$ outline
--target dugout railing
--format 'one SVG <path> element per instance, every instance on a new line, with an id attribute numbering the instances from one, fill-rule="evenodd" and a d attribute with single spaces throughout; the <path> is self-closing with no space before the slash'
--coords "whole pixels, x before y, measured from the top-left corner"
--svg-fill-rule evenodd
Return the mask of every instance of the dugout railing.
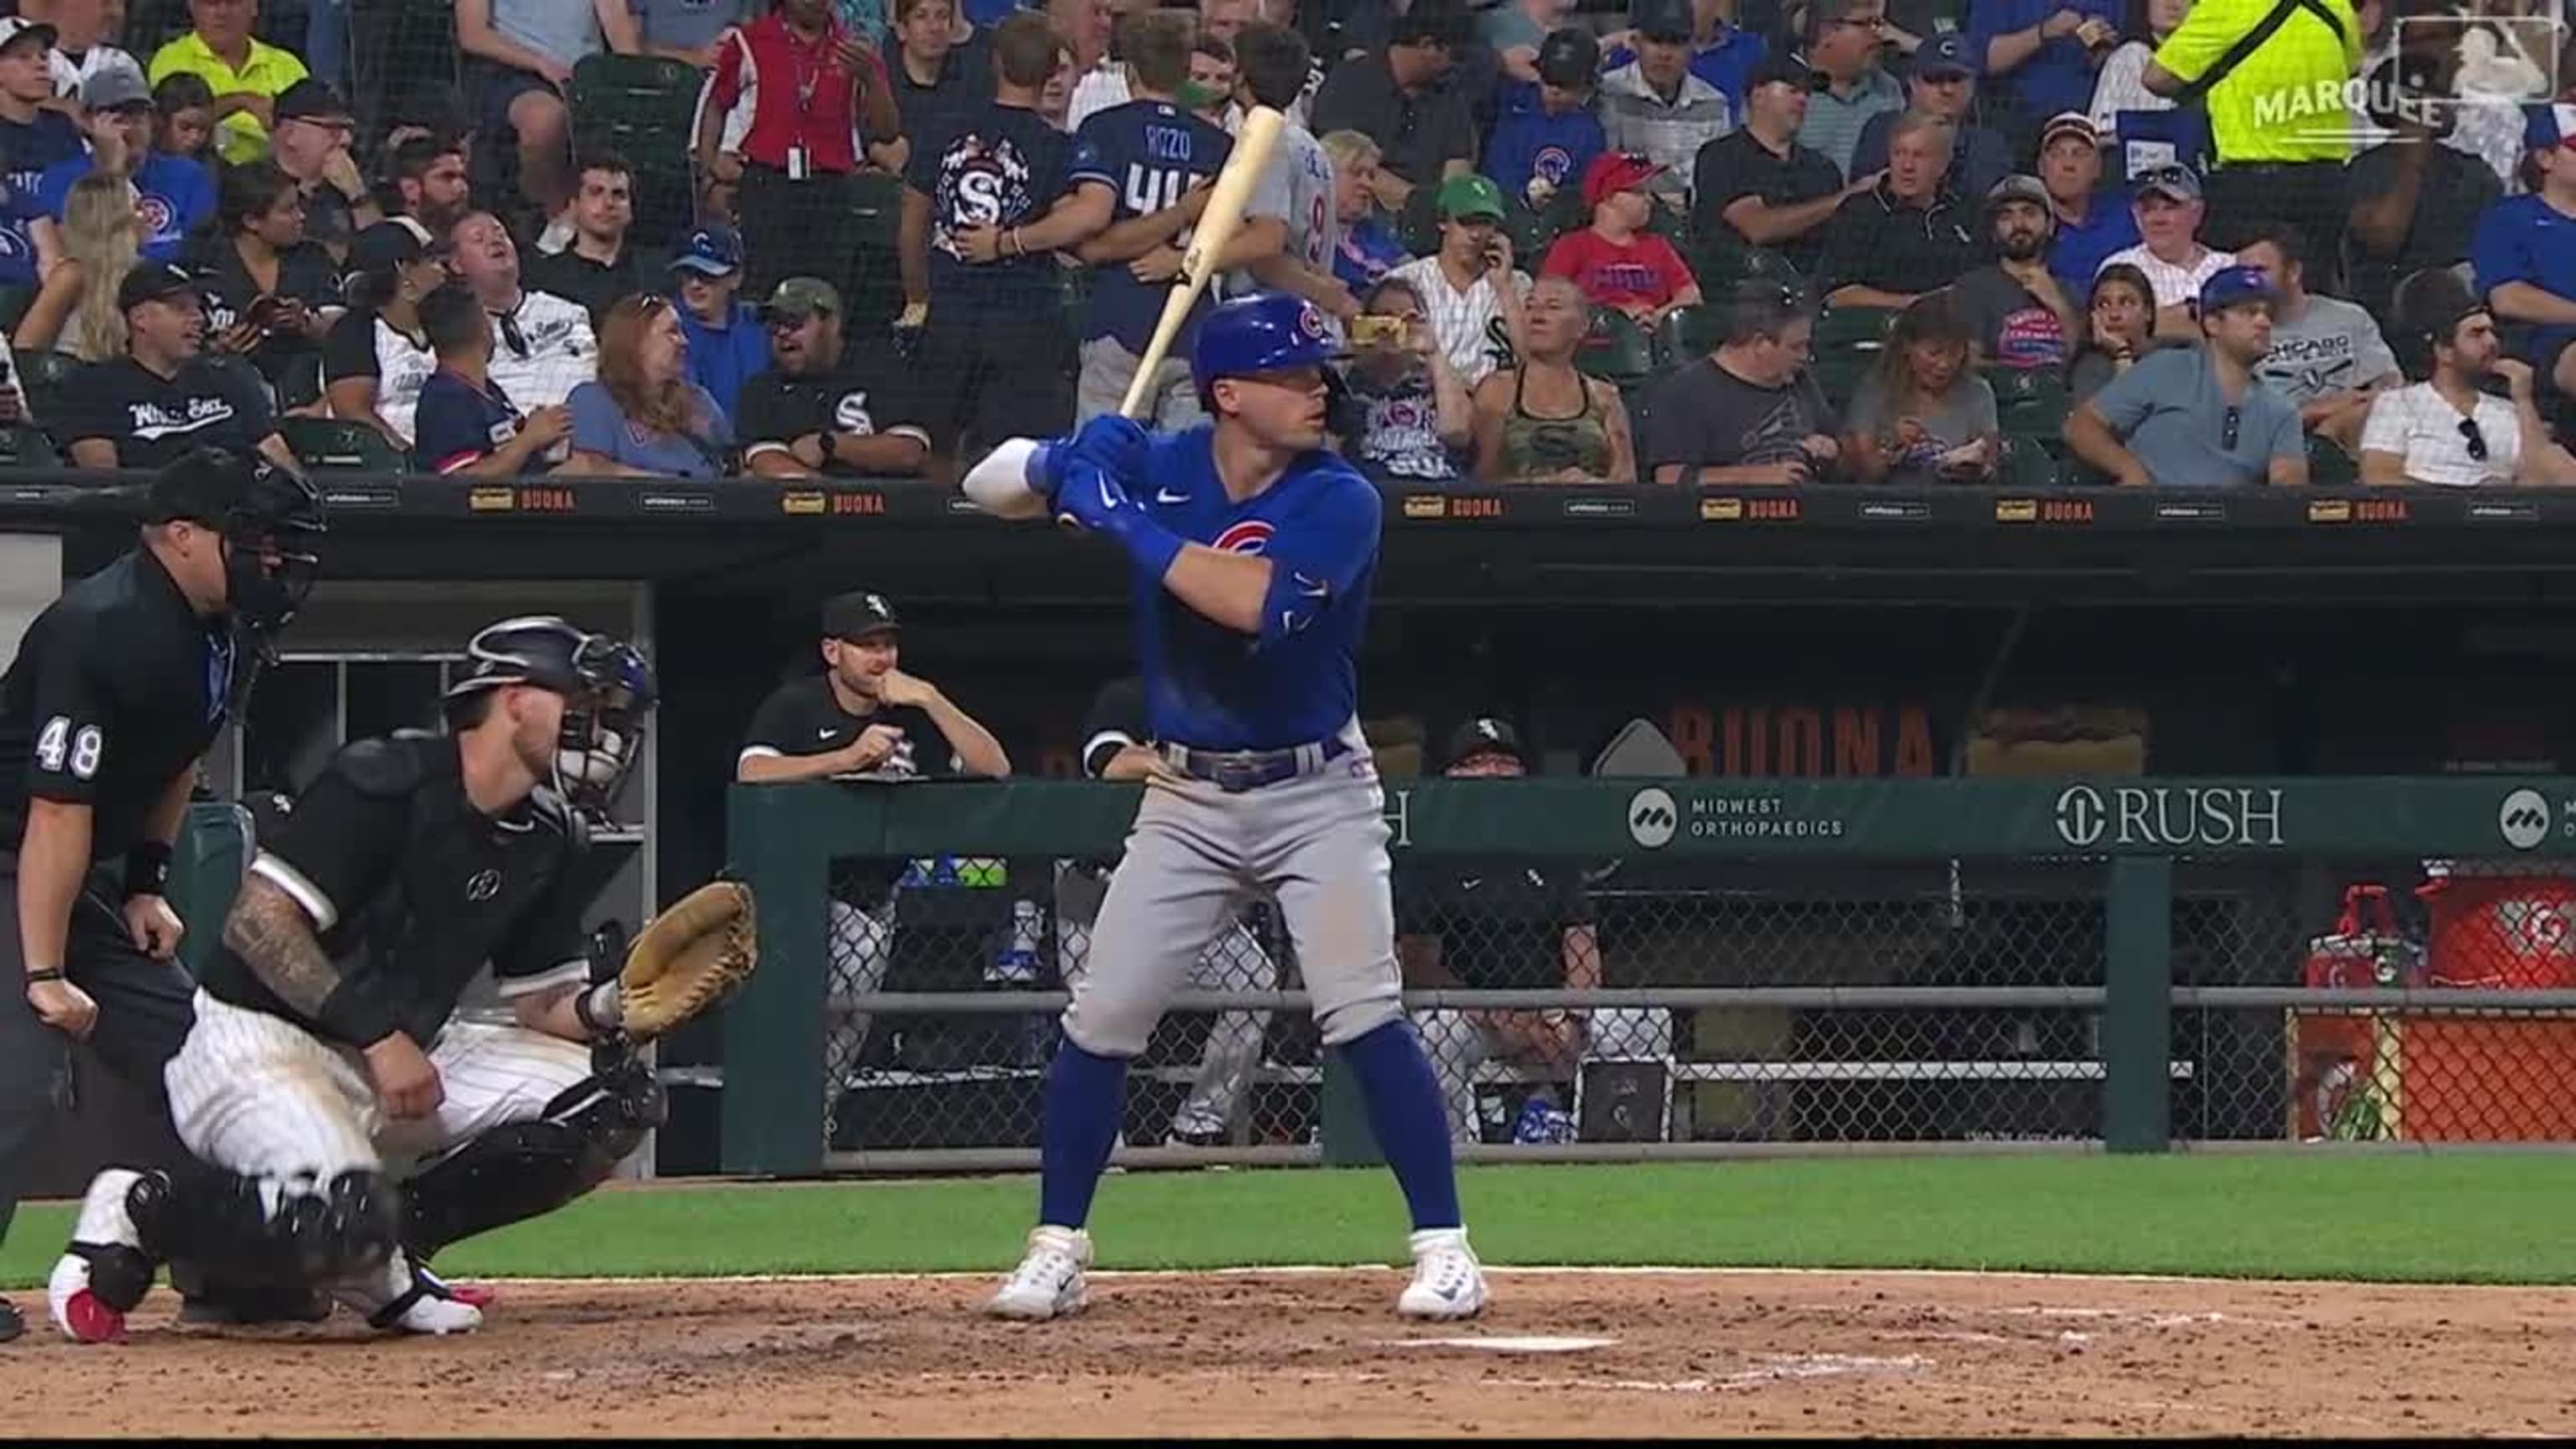
<path id="1" fill-rule="evenodd" d="M 2576 779 L 2137 779 L 1386 781 L 1401 923 L 1425 924 L 1404 893 L 1502 864 L 1582 886 L 1602 965 L 1594 990 L 1524 977 L 1511 990 L 1409 989 L 1406 1000 L 1451 1089 L 1468 1088 L 1460 1150 L 1468 1158 L 1632 1158 L 1883 1151 L 2163 1150 L 2172 1144 L 2576 1142 Z M 1138 797 L 1134 787 L 1036 783 L 733 787 L 729 861 L 759 897 L 762 969 L 723 1021 L 722 1162 L 732 1172 L 1003 1170 L 1035 1166 L 1039 1092 L 1066 971 L 1082 966 L 1084 869 L 1115 856 Z M 1132 1076 L 1121 1162 L 1351 1162 L 1373 1155 L 1364 1120 L 1316 1039 L 1278 921 L 1257 907 L 1218 941 Z M 1467 907 L 1456 893 L 1429 923 L 1471 951 L 1554 929 L 1554 906 Z M 1234 1079 L 1214 1134 L 1174 1132 L 1229 1061 Z"/>

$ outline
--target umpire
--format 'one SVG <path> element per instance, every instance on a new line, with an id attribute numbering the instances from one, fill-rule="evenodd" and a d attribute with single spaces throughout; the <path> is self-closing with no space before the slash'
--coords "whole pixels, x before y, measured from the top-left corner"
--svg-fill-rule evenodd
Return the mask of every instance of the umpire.
<path id="1" fill-rule="evenodd" d="M 34 620 L 0 684 L 0 948 L 25 975 L 21 991 L 0 993 L 0 1239 L 5 1237 L 48 1114 L 70 1103 L 70 1042 L 87 1041 L 118 1076 L 161 1094 L 161 1070 L 191 1027 L 193 986 L 174 958 L 183 926 L 164 897 L 175 843 L 202 756 L 223 725 L 241 712 L 267 636 L 290 619 L 316 574 L 313 544 L 326 527 L 320 496 L 299 477 L 242 453 L 198 448 L 154 475 L 138 546 L 69 589 Z M 0 1299 L 0 1342 L 24 1331 L 19 1311 Z"/>

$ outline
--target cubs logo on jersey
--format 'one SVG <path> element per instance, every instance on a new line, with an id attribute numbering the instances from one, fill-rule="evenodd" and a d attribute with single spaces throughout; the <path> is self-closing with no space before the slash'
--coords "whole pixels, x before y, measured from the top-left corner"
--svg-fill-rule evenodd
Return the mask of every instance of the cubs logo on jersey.
<path id="1" fill-rule="evenodd" d="M 1540 148 L 1533 157 L 1532 174 L 1557 187 L 1563 185 L 1573 173 L 1573 158 L 1570 151 L 1559 145 L 1548 145 Z"/>
<path id="2" fill-rule="evenodd" d="M 1273 525 L 1266 521 L 1254 519 L 1236 522 L 1221 532 L 1209 545 L 1216 550 L 1258 557 L 1265 552 L 1274 532 Z"/>

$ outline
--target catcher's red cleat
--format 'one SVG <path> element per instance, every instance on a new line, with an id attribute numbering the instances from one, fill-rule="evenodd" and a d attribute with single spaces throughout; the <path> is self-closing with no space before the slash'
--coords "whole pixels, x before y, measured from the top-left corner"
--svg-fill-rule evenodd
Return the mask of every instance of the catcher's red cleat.
<path id="1" fill-rule="evenodd" d="M 82 1289 L 70 1296 L 63 1305 L 58 1320 L 59 1326 L 76 1341 L 84 1343 L 116 1343 L 125 1341 L 125 1314 L 104 1304 L 89 1289 Z"/>
<path id="2" fill-rule="evenodd" d="M 452 1283 L 446 1285 L 449 1296 L 455 1301 L 480 1310 L 491 1306 L 499 1297 L 495 1290 L 484 1286 Z"/>

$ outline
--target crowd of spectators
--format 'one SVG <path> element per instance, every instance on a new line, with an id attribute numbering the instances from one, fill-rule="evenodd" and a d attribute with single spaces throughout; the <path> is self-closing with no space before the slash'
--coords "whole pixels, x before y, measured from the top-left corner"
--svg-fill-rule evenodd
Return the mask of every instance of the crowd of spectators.
<path id="1" fill-rule="evenodd" d="M 0 408 L 84 466 L 138 465 L 181 442 L 225 438 L 290 457 L 310 424 L 352 429 L 422 469 L 700 477 L 952 470 L 1006 435 L 1051 433 L 1118 405 L 1248 106 L 1289 117 L 1214 293 L 1277 288 L 1306 297 L 1349 350 L 1335 431 L 1349 454 L 1393 478 L 1463 481 L 2232 483 L 2558 481 L 2576 405 L 2576 89 L 2562 0 L 2135 0 L 1633 0 L 1621 11 L 1550 0 L 1186 0 L 458 0 L 449 52 L 398 56 L 389 94 L 349 104 L 364 41 L 337 0 L 271 16 L 252 0 L 22 0 L 0 23 L 0 284 L 16 366 Z M 624 56 L 686 91 L 693 119 L 645 169 L 584 135 L 583 70 Z M 1162 425 L 1198 416 L 1185 336 L 1146 389 Z M 676 201 L 644 183 L 684 156 L 691 183 Z"/>

